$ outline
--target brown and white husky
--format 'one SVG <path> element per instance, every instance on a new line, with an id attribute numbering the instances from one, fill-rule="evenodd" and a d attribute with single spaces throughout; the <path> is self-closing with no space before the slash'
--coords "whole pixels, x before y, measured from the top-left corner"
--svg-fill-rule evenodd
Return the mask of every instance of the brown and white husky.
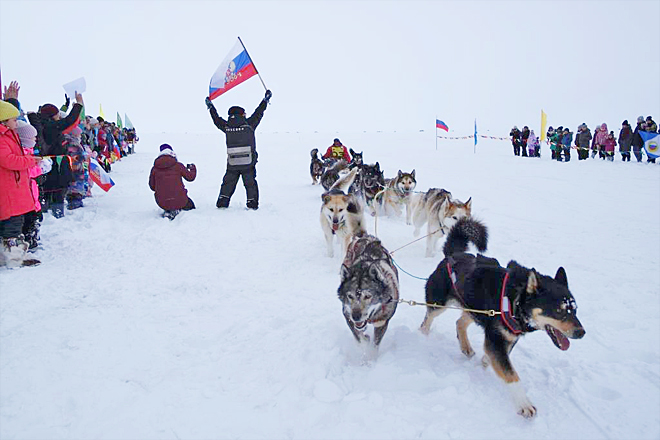
<path id="1" fill-rule="evenodd" d="M 320 224 L 326 240 L 327 246 L 327 254 L 330 258 L 334 256 L 333 242 L 335 234 L 342 245 L 342 258 L 346 251 L 347 247 L 354 235 L 366 232 L 365 227 L 364 212 L 361 200 L 354 194 L 348 194 L 348 189 L 353 182 L 358 172 L 358 168 L 355 168 L 346 175 L 342 177 L 326 192 L 322 196 L 322 203 L 320 213 Z"/>
<path id="2" fill-rule="evenodd" d="M 437 242 L 441 236 L 447 234 L 449 230 L 459 219 L 471 216 L 471 197 L 464 203 L 459 200 L 453 199 L 451 193 L 443 189 L 432 188 L 425 193 L 419 193 L 414 195 L 411 204 L 414 229 L 414 235 L 418 236 L 421 228 L 425 223 L 427 224 L 426 257 L 431 257 L 434 255 Z"/>

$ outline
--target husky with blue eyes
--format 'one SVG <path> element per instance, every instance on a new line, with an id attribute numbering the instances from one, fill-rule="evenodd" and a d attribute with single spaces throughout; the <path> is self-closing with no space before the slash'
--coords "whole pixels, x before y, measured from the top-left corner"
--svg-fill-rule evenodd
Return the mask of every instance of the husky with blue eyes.
<path id="1" fill-rule="evenodd" d="M 443 249 L 445 256 L 428 280 L 426 286 L 427 313 L 420 329 L 425 334 L 429 333 L 433 320 L 446 309 L 441 306 L 454 305 L 473 311 L 464 311 L 456 323 L 457 335 L 461 351 L 469 358 L 475 355 L 467 336 L 467 327 L 475 321 L 485 332 L 483 366 L 492 366 L 494 371 L 507 385 L 519 414 L 527 418 L 535 417 L 537 410 L 529 400 L 509 357 L 510 352 L 523 335 L 538 330 L 544 330 L 556 347 L 563 351 L 570 347 L 569 339 L 581 339 L 586 333 L 576 315 L 577 309 L 575 299 L 569 290 L 566 271 L 560 266 L 554 277 L 546 276 L 512 261 L 504 268 L 493 258 L 466 253 L 469 243 L 474 244 L 479 252 L 484 252 L 487 247 L 488 235 L 486 227 L 480 222 L 471 218 L 462 218 L 450 230 Z M 492 314 L 477 313 L 473 310 L 496 312 Z"/>

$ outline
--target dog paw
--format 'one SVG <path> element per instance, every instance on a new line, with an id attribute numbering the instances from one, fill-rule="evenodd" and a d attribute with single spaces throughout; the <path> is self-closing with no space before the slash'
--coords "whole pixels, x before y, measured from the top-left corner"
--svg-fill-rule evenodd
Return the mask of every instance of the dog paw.
<path id="1" fill-rule="evenodd" d="M 419 329 L 420 332 L 426 336 L 428 336 L 430 333 L 430 327 L 422 324 Z"/>
<path id="2" fill-rule="evenodd" d="M 468 358 L 472 358 L 475 354 L 474 350 L 471 349 L 473 348 L 463 349 L 462 347 L 461 352 Z"/>
<path id="3" fill-rule="evenodd" d="M 490 360 L 487 355 L 483 355 L 482 360 L 481 358 L 481 363 L 484 368 L 488 368 L 490 364 Z"/>
<path id="4" fill-rule="evenodd" d="M 535 417 L 537 410 L 531 403 L 527 403 L 526 405 L 518 409 L 518 414 L 528 419 Z"/>

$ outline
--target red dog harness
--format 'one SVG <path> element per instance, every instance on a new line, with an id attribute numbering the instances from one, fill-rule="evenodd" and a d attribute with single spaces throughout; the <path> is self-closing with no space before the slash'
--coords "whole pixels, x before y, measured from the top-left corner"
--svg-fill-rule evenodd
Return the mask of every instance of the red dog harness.
<path id="1" fill-rule="evenodd" d="M 505 294 L 506 290 L 506 286 L 509 276 L 509 272 L 507 271 L 504 278 L 501 291 L 500 302 L 500 308 L 501 312 L 500 316 L 502 321 L 507 328 L 516 335 L 523 333 L 518 322 L 514 317 L 512 313 L 511 306 L 509 298 Z"/>

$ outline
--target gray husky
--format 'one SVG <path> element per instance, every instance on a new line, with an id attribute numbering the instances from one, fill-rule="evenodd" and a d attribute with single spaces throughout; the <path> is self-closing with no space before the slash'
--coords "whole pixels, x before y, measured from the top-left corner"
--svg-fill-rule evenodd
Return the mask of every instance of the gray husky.
<path id="1" fill-rule="evenodd" d="M 399 286 L 398 273 L 390 255 L 377 238 L 371 235 L 364 233 L 354 236 L 348 247 L 341 271 L 341 281 L 338 291 L 338 296 L 342 303 L 343 314 L 351 331 L 358 342 L 369 341 L 370 337 L 364 333 L 368 324 L 374 324 L 374 346 L 378 347 L 386 331 L 390 320 L 394 314 L 398 303 L 399 295 Z"/>

